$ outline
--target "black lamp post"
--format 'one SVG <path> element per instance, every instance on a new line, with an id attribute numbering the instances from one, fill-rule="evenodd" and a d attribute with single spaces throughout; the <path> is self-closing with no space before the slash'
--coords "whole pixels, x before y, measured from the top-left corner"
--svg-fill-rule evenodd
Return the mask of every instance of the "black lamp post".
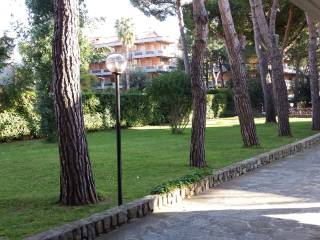
<path id="1" fill-rule="evenodd" d="M 122 169 L 121 148 L 121 128 L 120 121 L 121 117 L 120 110 L 120 91 L 119 82 L 120 76 L 125 70 L 127 63 L 125 57 L 120 54 L 113 54 L 109 55 L 106 61 L 107 65 L 107 69 L 114 74 L 116 83 L 115 89 L 116 93 L 116 125 L 117 147 L 117 167 L 118 189 L 118 206 L 122 205 L 123 201 L 122 194 Z"/>

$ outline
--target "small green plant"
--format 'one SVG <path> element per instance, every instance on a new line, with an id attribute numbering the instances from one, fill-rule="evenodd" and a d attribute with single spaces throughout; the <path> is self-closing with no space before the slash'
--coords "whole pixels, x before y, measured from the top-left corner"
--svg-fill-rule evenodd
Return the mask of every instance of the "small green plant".
<path id="1" fill-rule="evenodd" d="M 193 173 L 193 174 L 186 175 L 182 177 L 175 180 L 170 181 L 166 183 L 160 185 L 156 187 L 151 190 L 151 194 L 158 194 L 167 193 L 176 188 L 180 188 L 187 185 L 197 182 L 203 179 L 211 173 L 211 172 L 207 170 L 207 171 Z"/>

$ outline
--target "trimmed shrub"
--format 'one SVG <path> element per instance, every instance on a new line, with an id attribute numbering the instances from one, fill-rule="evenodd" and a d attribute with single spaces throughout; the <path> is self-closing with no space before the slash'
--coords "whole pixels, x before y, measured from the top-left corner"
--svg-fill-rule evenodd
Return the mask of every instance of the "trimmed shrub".
<path id="1" fill-rule="evenodd" d="M 19 114 L 15 112 L 5 111 L 1 113 L 0 114 L 0 140 L 1 142 L 5 142 L 13 140 L 22 138 L 24 136 L 28 136 L 31 134 L 31 130 L 30 130 L 28 121 L 27 121 Z"/>
<path id="2" fill-rule="evenodd" d="M 213 96 L 214 98 L 213 94 L 207 94 L 207 119 L 213 119 L 215 117 L 212 106 L 213 100 Z"/>
<path id="3" fill-rule="evenodd" d="M 111 115 L 110 111 L 108 109 L 104 109 L 106 110 L 102 113 L 97 112 L 95 113 L 84 114 L 84 119 L 85 129 L 88 131 L 95 131 L 102 130 L 106 129 L 113 128 L 115 124 L 115 120 L 114 119 Z"/>
<path id="4" fill-rule="evenodd" d="M 184 72 L 180 71 L 176 71 L 174 72 L 166 73 L 162 74 L 155 78 L 151 80 L 147 87 L 147 92 L 152 100 L 155 102 L 156 107 L 160 114 L 166 115 L 172 129 L 172 133 L 182 133 L 189 121 L 191 110 L 192 102 L 191 87 L 191 83 L 190 79 Z"/>
<path id="5" fill-rule="evenodd" d="M 109 109 L 107 108 L 106 108 L 103 113 L 102 115 L 102 119 L 104 128 L 109 129 L 109 128 L 113 128 L 115 125 L 115 121 Z"/>
<path id="6" fill-rule="evenodd" d="M 85 129 L 88 131 L 95 131 L 100 130 L 104 128 L 102 116 L 102 114 L 98 113 L 94 113 L 92 114 L 84 114 L 84 121 Z"/>

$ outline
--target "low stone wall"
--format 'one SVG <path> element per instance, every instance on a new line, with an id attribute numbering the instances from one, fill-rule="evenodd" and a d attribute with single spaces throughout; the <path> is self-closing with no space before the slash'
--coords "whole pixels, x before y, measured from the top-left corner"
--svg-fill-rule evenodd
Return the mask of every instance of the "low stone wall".
<path id="1" fill-rule="evenodd" d="M 224 168 L 200 181 L 181 188 L 178 188 L 168 193 L 159 195 L 151 195 L 131 202 L 125 205 L 118 207 L 99 213 L 95 214 L 88 218 L 73 222 L 51 230 L 26 238 L 28 240 L 77 240 L 84 239 L 91 240 L 97 238 L 99 235 L 107 233 L 135 219 L 144 217 L 160 209 L 164 206 L 176 204 L 184 199 L 198 194 L 211 188 L 215 187 L 224 182 L 229 181 L 237 177 L 278 160 L 305 150 L 319 144 L 320 142 L 320 134 L 317 134 L 300 141 L 290 144 L 260 155 L 234 164 Z"/>

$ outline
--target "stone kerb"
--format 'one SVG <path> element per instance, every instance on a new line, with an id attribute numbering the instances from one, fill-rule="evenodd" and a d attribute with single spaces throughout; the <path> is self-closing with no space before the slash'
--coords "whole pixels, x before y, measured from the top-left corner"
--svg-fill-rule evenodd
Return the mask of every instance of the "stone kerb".
<path id="1" fill-rule="evenodd" d="M 217 186 L 222 183 L 228 181 L 268 164 L 272 162 L 303 151 L 320 143 L 320 133 L 299 141 L 256 156 L 231 165 L 216 172 L 195 183 L 175 189 L 167 193 L 159 195 L 150 195 L 140 199 L 135 200 L 123 206 L 113 208 L 106 211 L 95 214 L 85 219 L 79 220 L 45 232 L 26 238 L 28 240 L 78 240 L 83 239 L 92 240 L 103 234 L 107 233 L 119 227 L 124 224 L 129 223 L 135 219 L 144 217 L 161 209 L 162 207 L 176 204 L 182 201 L 183 199 L 192 197 Z"/>

